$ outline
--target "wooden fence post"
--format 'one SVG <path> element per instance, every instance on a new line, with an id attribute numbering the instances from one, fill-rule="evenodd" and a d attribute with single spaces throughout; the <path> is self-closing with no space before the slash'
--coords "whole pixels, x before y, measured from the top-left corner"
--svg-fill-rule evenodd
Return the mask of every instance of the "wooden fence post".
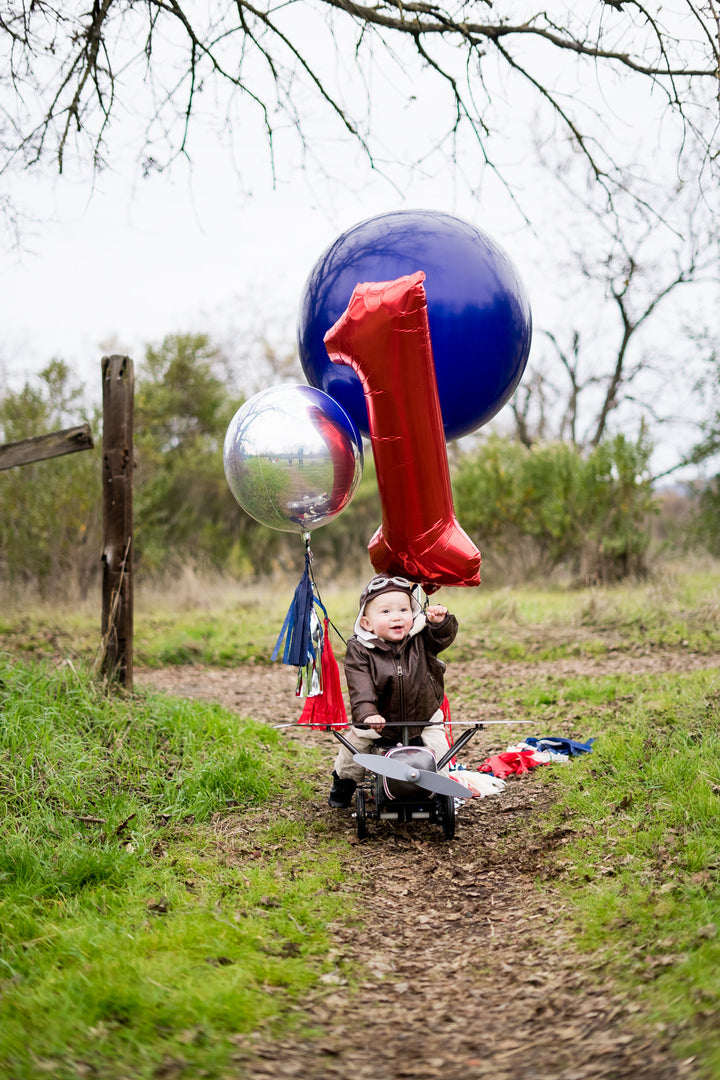
<path id="1" fill-rule="evenodd" d="M 108 681 L 116 680 L 127 689 L 133 689 L 133 529 L 132 506 L 133 463 L 134 375 L 132 360 L 125 356 L 113 355 L 102 359 L 103 405 L 103 525 L 102 638 L 103 646 L 102 671 Z"/>

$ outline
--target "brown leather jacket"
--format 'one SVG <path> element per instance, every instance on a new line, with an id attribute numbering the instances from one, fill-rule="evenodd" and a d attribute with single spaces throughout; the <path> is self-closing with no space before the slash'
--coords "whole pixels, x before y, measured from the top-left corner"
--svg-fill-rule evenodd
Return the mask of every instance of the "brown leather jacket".
<path id="1" fill-rule="evenodd" d="M 409 635 L 398 645 L 374 637 L 370 645 L 353 636 L 348 641 L 344 665 L 354 725 L 363 728 L 365 719 L 374 714 L 380 714 L 386 721 L 409 725 L 409 738 L 415 738 L 443 702 L 445 665 L 436 655 L 449 646 L 456 636 L 458 625 L 455 616 L 448 614 L 442 623 L 426 624 L 418 633 Z M 394 744 L 402 740 L 401 728 L 388 728 L 383 734 L 382 741 Z"/>

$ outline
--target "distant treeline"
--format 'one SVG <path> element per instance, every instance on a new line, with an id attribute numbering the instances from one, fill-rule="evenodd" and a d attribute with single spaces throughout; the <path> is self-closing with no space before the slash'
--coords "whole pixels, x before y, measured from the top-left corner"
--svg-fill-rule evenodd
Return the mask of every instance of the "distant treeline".
<path id="1" fill-rule="evenodd" d="M 170 579 L 178 566 L 189 563 L 241 578 L 254 578 L 280 572 L 297 573 L 303 558 L 299 537 L 262 527 L 240 509 L 228 489 L 222 464 L 222 447 L 227 426 L 244 397 L 229 387 L 221 357 L 205 335 L 172 335 L 158 348 L 147 348 L 144 361 L 136 366 L 134 507 L 136 575 Z M 539 444 L 529 449 L 510 439 L 489 435 L 470 452 L 452 452 L 452 476 L 456 514 L 462 526 L 482 550 L 485 564 L 495 573 L 515 580 L 562 571 L 582 581 L 612 581 L 646 572 L 651 539 L 650 522 L 658 508 L 647 473 L 651 444 L 645 435 L 634 442 L 617 435 L 588 454 L 562 443 Z M 0 472 L 0 584 L 29 587 L 45 595 L 78 590 L 83 594 L 99 580 L 102 538 L 101 411 L 96 405 L 89 416 L 83 392 L 65 363 L 55 360 L 31 383 L 0 399 L 0 442 L 15 441 L 89 420 L 97 449 Z M 312 536 L 313 550 L 327 572 L 354 571 L 382 517 L 372 457 L 369 447 L 362 482 L 348 510 Z M 698 499 L 691 525 L 683 524 L 683 540 L 720 554 L 717 491 L 711 487 Z"/>

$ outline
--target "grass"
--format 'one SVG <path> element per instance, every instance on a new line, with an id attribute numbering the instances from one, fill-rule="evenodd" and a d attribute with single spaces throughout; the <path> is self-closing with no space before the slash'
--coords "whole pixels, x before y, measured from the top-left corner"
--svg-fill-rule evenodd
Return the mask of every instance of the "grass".
<path id="1" fill-rule="evenodd" d="M 251 720 L 241 722 L 217 707 L 160 698 L 103 698 L 82 673 L 98 642 L 89 612 L 5 609 L 0 627 L 7 658 L 0 668 L 0 794 L 5 805 L 0 870 L 0 1070 L 19 1080 L 40 1076 L 150 1077 L 161 1064 L 182 1059 L 197 1073 L 215 1074 L 232 1056 L 234 1042 L 259 1025 L 302 1021 L 302 999 L 327 966 L 327 925 L 349 903 L 333 841 L 313 824 L 260 812 L 274 801 L 282 773 L 307 774 L 312 758 Z M 555 811 L 547 830 L 562 829 L 567 842 L 549 861 L 540 888 L 560 888 L 567 898 L 568 935 L 592 968 L 641 1001 L 682 1057 L 696 1055 L 702 1077 L 720 1077 L 720 1051 L 715 1033 L 720 1022 L 720 668 L 641 675 L 627 673 L 559 679 L 544 666 L 549 659 L 658 652 L 716 658 L 720 651 L 720 572 L 713 566 L 703 573 L 674 570 L 651 582 L 605 589 L 445 590 L 441 595 L 460 619 L 461 632 L 447 659 L 490 658 L 530 662 L 524 679 L 506 691 L 507 715 L 530 719 L 534 734 L 597 738 L 592 754 L 541 775 L 555 788 Z M 225 588 L 221 594 L 198 588 L 195 598 L 137 598 L 136 664 L 267 662 L 292 593 L 293 583 L 271 590 Z M 334 621 L 346 632 L 353 623 L 358 587 L 333 587 L 324 597 Z M 484 686 L 469 679 L 458 695 L 481 705 Z M 237 833 L 225 838 L 216 824 L 240 815 Z M 45 666 L 42 656 L 70 657 L 58 667 Z M 303 806 L 301 779 L 293 798 Z"/>
<path id="2" fill-rule="evenodd" d="M 569 681 L 562 689 L 563 700 L 583 706 L 573 722 L 598 736 L 593 754 L 551 775 L 560 790 L 549 830 L 561 825 L 574 835 L 557 864 L 574 923 L 574 944 L 591 955 L 592 965 L 644 1001 L 654 1022 L 673 1036 L 678 1055 L 699 1057 L 703 1076 L 720 1077 L 720 1047 L 715 1036 L 720 1019 L 720 669 L 651 677 Z M 543 710 L 552 696 L 535 687 L 525 695 L 529 711 Z"/>
<path id="3" fill-rule="evenodd" d="M 450 590 L 443 594 L 468 632 L 461 635 L 448 658 L 470 659 L 480 651 L 501 661 L 533 661 L 538 663 L 570 657 L 604 655 L 611 651 L 631 652 L 649 648 L 676 648 L 707 655 L 720 650 L 720 571 L 715 565 L 702 574 L 687 574 L 669 569 L 650 581 L 607 587 L 569 590 L 558 585 L 545 589 L 505 589 L 494 592 Z"/>
<path id="4" fill-rule="evenodd" d="M 479 653 L 503 661 L 530 661 L 538 663 L 572 657 L 605 655 L 611 651 L 631 652 L 649 648 L 680 649 L 707 655 L 720 650 L 720 565 L 712 564 L 702 572 L 666 567 L 649 581 L 603 588 L 568 589 L 557 583 L 546 588 L 498 589 L 443 589 L 437 596 L 458 615 L 462 630 L 446 659 L 473 660 Z M 268 663 L 296 582 L 248 585 L 225 580 L 203 583 L 188 570 L 173 588 L 159 593 L 149 587 L 137 590 L 134 641 L 135 663 L 139 666 L 157 667 L 196 663 L 224 667 L 244 663 Z M 95 598 L 62 610 L 62 617 L 52 605 L 5 602 L 0 621 L 0 647 L 15 655 L 49 658 L 60 653 L 88 663 L 95 657 L 99 642 L 99 606 Z M 362 582 L 347 584 L 323 581 L 321 567 L 315 569 L 330 616 L 344 638 L 351 633 Z M 344 645 L 335 637 L 335 652 L 341 658 Z"/>
<path id="5" fill-rule="evenodd" d="M 89 678 L 71 664 L 55 669 L 9 662 L 0 660 L 0 790 L 5 808 L 0 829 L 0 1073 L 18 1080 L 51 1074 L 61 1080 L 87 1075 L 106 1077 L 151 1077 L 165 1059 L 180 1058 L 209 1075 L 231 1056 L 234 1038 L 287 1015 L 288 1002 L 298 1002 L 325 969 L 328 946 L 327 923 L 351 906 L 338 885 L 342 876 L 334 843 L 314 827 L 282 820 L 258 828 L 247 815 L 273 798 L 287 777 L 307 771 L 312 756 L 264 725 L 239 720 L 220 708 L 153 696 L 140 699 L 101 696 Z M 215 816 L 241 824 L 232 838 L 210 825 Z M 298 801 L 304 798 L 302 781 L 295 787 Z"/>

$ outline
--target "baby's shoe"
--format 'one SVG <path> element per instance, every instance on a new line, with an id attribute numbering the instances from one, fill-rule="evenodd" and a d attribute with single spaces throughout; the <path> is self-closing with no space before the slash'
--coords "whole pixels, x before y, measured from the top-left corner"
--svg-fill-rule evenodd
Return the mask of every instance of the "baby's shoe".
<path id="1" fill-rule="evenodd" d="M 334 770 L 332 774 L 333 779 L 333 783 L 329 794 L 328 801 L 329 806 L 336 808 L 346 808 L 350 806 L 357 785 L 355 779 L 340 779 Z"/>

